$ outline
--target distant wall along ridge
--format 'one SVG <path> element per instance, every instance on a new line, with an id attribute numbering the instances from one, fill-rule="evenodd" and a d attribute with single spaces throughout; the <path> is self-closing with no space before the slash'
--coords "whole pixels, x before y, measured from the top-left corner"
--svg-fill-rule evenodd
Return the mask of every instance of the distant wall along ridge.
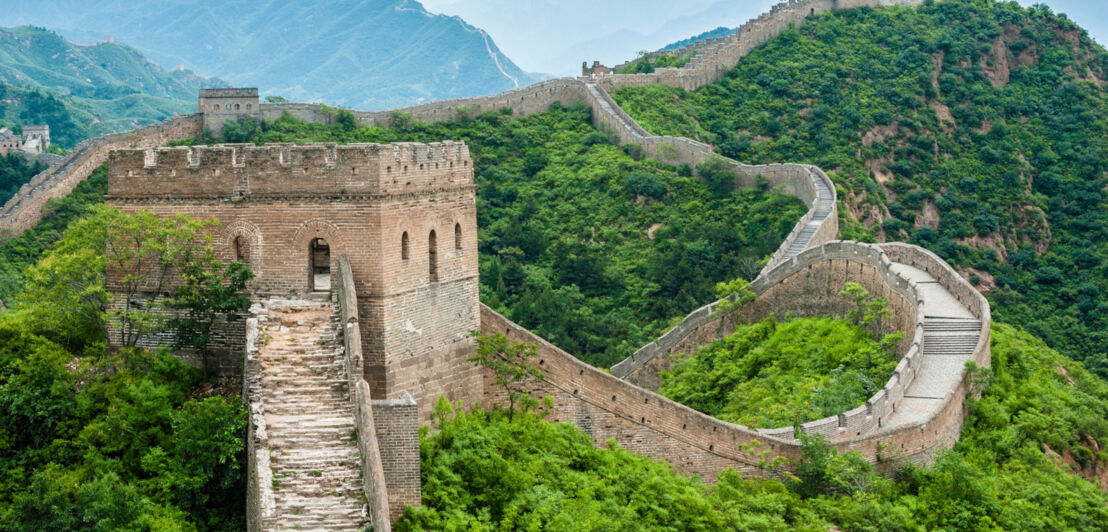
<path id="1" fill-rule="evenodd" d="M 756 430 L 714 419 L 649 391 L 672 354 L 694 350 L 733 331 L 735 322 L 715 316 L 715 302 L 690 314 L 680 325 L 606 372 L 589 366 L 479 303 L 477 296 L 476 216 L 471 164 L 465 144 L 319 145 L 224 145 L 188 148 L 152 148 L 246 116 L 275 120 L 286 113 L 308 121 L 327 122 L 333 118 L 318 104 L 260 103 L 256 89 L 214 89 L 199 94 L 200 114 L 84 143 L 62 165 L 38 176 L 0 211 L 0 226 L 11 236 L 35 224 L 48 198 L 65 195 L 111 154 L 108 202 L 123 209 L 214 216 L 224 222 L 215 244 L 225 258 L 245 258 L 259 275 L 251 288 L 261 308 L 242 329 L 225 333 L 226 351 L 248 354 L 244 374 L 251 408 L 250 511 L 252 529 L 268 529 L 296 503 L 266 482 L 274 473 L 268 451 L 281 448 L 280 416 L 310 415 L 310 401 L 300 410 L 273 415 L 272 394 L 316 394 L 315 388 L 268 379 L 260 330 L 271 330 L 274 301 L 305 301 L 331 310 L 338 333 L 314 337 L 335 349 L 319 356 L 336 368 L 335 382 L 348 382 L 327 403 L 353 417 L 359 461 L 367 513 L 360 521 L 384 529 L 404 505 L 419 503 L 418 439 L 414 431 L 438 396 L 494 407 L 504 401 L 487 374 L 465 360 L 472 349 L 468 329 L 503 333 L 513 340 L 536 343 L 545 377 L 532 392 L 554 399 L 550 419 L 574 423 L 601 445 L 611 438 L 633 452 L 670 461 L 679 470 L 712 479 L 726 467 L 757 473 L 762 453 L 796 459 L 801 451 L 792 428 Z M 760 178 L 802 199 L 809 208 L 751 286 L 758 298 L 740 311 L 748 319 L 786 310 L 813 316 L 841 310 L 837 292 L 849 280 L 889 299 L 895 315 L 887 326 L 907 333 L 896 350 L 899 362 L 891 379 L 861 407 L 796 428 L 825 435 L 840 449 L 857 451 L 874 462 L 923 461 L 957 441 L 969 389 L 964 362 L 989 363 L 989 303 L 945 262 L 924 249 L 904 244 L 871 245 L 837 241 L 838 215 L 834 185 L 818 167 L 797 164 L 751 165 L 725 160 L 735 170 L 737 185 L 751 186 Z M 422 121 L 454 120 L 462 114 L 510 108 L 516 117 L 547 111 L 553 102 L 589 105 L 595 126 L 617 143 L 637 143 L 647 155 L 669 164 L 694 166 L 715 156 L 710 146 L 686 138 L 651 136 L 606 94 L 613 87 L 659 82 L 691 90 L 718 80 L 748 52 L 791 25 L 825 10 L 922 2 L 801 0 L 784 3 L 699 52 L 687 66 L 643 75 L 612 75 L 597 79 L 557 79 L 492 96 L 437 102 L 396 110 Z M 389 125 L 396 112 L 354 112 L 362 125 Z"/>

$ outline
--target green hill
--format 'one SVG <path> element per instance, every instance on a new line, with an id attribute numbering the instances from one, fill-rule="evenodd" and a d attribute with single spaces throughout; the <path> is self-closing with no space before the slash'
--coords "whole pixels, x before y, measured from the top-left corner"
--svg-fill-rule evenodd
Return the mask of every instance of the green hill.
<path id="1" fill-rule="evenodd" d="M 714 144 L 722 154 L 750 163 L 788 161 L 814 163 L 826 169 L 841 190 L 844 238 L 911 241 L 934 251 L 959 268 L 992 301 L 995 317 L 1020 325 L 1103 376 L 1108 376 L 1108 213 L 1105 190 L 1108 155 L 1108 54 L 1070 21 L 1041 6 L 1030 8 L 987 0 L 951 0 L 909 9 L 856 9 L 823 14 L 795 30 L 786 31 L 741 61 L 725 80 L 691 93 L 666 87 L 627 88 L 614 94 L 619 104 L 652 133 L 690 136 Z"/>
<path id="2" fill-rule="evenodd" d="M 208 2 L 193 0 L 172 0 L 165 2 L 122 3 L 112 0 L 56 0 L 45 6 L 38 0 L 11 0 L 0 15 L 0 21 L 27 21 L 63 31 L 66 36 L 82 39 L 99 39 L 107 33 L 136 47 L 162 65 L 180 64 L 233 81 L 237 86 L 255 86 L 293 101 L 319 102 L 359 109 L 386 109 L 434 100 L 491 94 L 531 83 L 537 79 L 522 71 L 498 49 L 491 36 L 459 18 L 430 14 L 415 0 L 378 0 L 304 1 L 283 0 Z"/>
<path id="3" fill-rule="evenodd" d="M 83 139 L 154 123 L 174 115 L 195 112 L 195 99 L 199 87 L 226 86 L 222 80 L 203 77 L 189 71 L 167 71 L 146 59 L 136 50 L 127 46 L 107 42 L 89 45 L 76 44 L 42 28 L 20 27 L 16 28 L 0 28 L 0 120 L 11 125 L 41 123 L 50 124 L 52 142 L 68 148 Z"/>

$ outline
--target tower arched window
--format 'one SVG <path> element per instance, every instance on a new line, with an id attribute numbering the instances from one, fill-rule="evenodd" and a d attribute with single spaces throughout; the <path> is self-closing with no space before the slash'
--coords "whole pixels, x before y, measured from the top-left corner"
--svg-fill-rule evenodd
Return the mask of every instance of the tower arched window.
<path id="1" fill-rule="evenodd" d="M 455 249 L 459 251 L 463 249 L 462 240 L 462 231 L 460 223 L 456 223 L 455 226 L 454 231 Z"/>
<path id="2" fill-rule="evenodd" d="M 239 235 L 234 238 L 233 245 L 234 260 L 238 262 L 248 262 L 249 258 L 249 250 L 244 240 L 242 235 Z"/>
<path id="3" fill-rule="evenodd" d="M 401 246 L 401 255 L 403 260 L 408 260 L 410 257 L 410 253 L 409 251 L 410 247 L 409 236 L 407 232 L 402 233 Z"/>
<path id="4" fill-rule="evenodd" d="M 436 282 L 439 280 L 437 264 L 437 240 L 435 231 L 433 229 L 429 235 L 428 245 L 429 267 L 429 276 L 430 282 Z"/>

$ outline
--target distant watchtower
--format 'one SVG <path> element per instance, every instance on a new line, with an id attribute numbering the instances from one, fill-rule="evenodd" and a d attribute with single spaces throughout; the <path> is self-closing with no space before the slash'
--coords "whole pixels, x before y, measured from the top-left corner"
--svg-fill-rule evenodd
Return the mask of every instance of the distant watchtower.
<path id="1" fill-rule="evenodd" d="M 479 368 L 466 360 L 473 355 L 472 330 L 479 329 L 477 226 L 474 173 L 467 145 L 448 141 L 441 143 L 283 145 L 224 144 L 213 146 L 118 150 L 111 152 L 107 203 L 129 213 L 145 209 L 164 217 L 184 213 L 199 218 L 216 218 L 222 223 L 214 243 L 224 260 L 243 260 L 257 275 L 249 287 L 256 298 L 326 296 L 335 284 L 338 256 L 348 256 L 357 295 L 363 344 L 365 378 L 376 398 L 395 398 L 408 391 L 417 401 L 422 418 L 428 419 L 434 402 L 440 395 L 470 403 L 480 398 L 482 388 Z M 240 371 L 245 333 L 241 320 L 227 324 L 240 329 L 216 332 L 217 349 L 227 354 L 226 369 Z M 258 99 L 227 96 L 202 98 L 213 112 L 215 104 L 244 106 Z M 109 289 L 119 283 L 109 278 Z"/>
<path id="2" fill-rule="evenodd" d="M 27 125 L 23 126 L 23 142 L 25 146 L 34 144 L 35 148 L 27 151 L 32 151 L 36 153 L 45 153 L 50 145 L 50 134 L 49 125 Z"/>
<path id="3" fill-rule="evenodd" d="M 218 89 L 200 89 L 198 99 L 198 111 L 204 115 L 205 126 L 216 135 L 220 135 L 223 123 L 236 120 L 243 115 L 255 115 L 260 110 L 258 88 L 220 88 Z"/>

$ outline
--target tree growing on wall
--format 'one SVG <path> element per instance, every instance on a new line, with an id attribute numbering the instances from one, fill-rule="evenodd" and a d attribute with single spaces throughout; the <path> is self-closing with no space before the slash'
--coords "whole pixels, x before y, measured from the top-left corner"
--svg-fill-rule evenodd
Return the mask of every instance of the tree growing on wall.
<path id="1" fill-rule="evenodd" d="M 205 321 L 243 303 L 237 294 L 251 274 L 240 267 L 230 267 L 223 271 L 210 246 L 212 220 L 195 220 L 183 215 L 163 219 L 147 211 L 129 214 L 107 206 L 92 207 L 90 215 L 70 225 L 56 245 L 35 265 L 27 270 L 27 288 L 20 297 L 21 304 L 37 321 L 61 336 L 86 336 L 92 334 L 107 339 L 110 323 L 114 323 L 115 344 L 125 347 L 135 347 L 143 338 L 168 328 L 162 306 L 181 309 L 186 317 L 176 330 L 185 334 L 187 344 L 206 338 Z M 173 293 L 161 302 L 150 301 L 147 296 L 161 297 Z M 113 286 L 107 286 L 110 271 Z"/>
<path id="2" fill-rule="evenodd" d="M 506 393 L 509 403 L 509 420 L 513 420 L 515 407 L 518 403 L 523 411 L 536 407 L 538 402 L 527 391 L 527 380 L 542 380 L 546 375 L 529 360 L 537 354 L 537 346 L 533 344 L 513 342 L 500 333 L 484 335 L 479 331 L 472 331 L 477 343 L 477 354 L 469 360 L 492 371 L 494 375 L 496 385 Z"/>
<path id="3" fill-rule="evenodd" d="M 210 352 L 207 348 L 210 340 L 212 327 L 218 318 L 228 321 L 237 321 L 240 312 L 249 305 L 249 298 L 245 293 L 246 283 L 254 277 L 253 272 L 240 261 L 233 261 L 221 269 L 208 248 L 200 251 L 203 255 L 198 261 L 191 258 L 185 260 L 178 274 L 181 282 L 174 290 L 172 299 L 168 303 L 168 307 L 181 312 L 168 321 L 169 328 L 174 331 L 177 348 L 195 348 L 202 356 L 206 369 Z"/>

